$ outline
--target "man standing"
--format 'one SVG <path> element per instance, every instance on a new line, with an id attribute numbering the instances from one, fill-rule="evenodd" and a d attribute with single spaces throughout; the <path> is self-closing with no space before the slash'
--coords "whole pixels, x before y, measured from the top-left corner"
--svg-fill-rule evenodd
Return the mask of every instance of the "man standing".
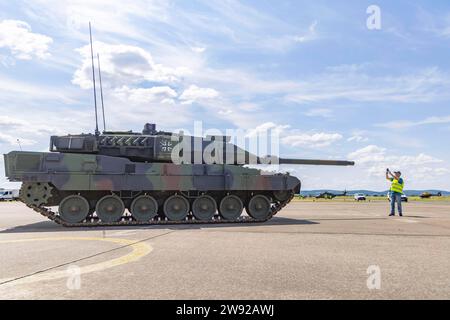
<path id="1" fill-rule="evenodd" d="M 401 177 L 401 172 L 397 171 L 392 174 L 388 168 L 386 171 L 386 179 L 390 181 L 391 181 L 390 196 L 391 211 L 390 216 L 395 216 L 395 202 L 397 202 L 397 204 L 399 216 L 402 216 L 402 197 L 404 185 L 404 181 Z"/>

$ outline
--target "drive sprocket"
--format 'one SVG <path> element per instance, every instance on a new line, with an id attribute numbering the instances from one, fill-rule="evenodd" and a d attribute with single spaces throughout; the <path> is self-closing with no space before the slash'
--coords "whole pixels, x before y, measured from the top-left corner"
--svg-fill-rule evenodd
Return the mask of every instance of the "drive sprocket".
<path id="1" fill-rule="evenodd" d="M 52 191 L 53 187 L 49 183 L 41 182 L 24 182 L 20 190 L 20 198 L 25 204 L 30 205 L 41 206 L 47 204 L 48 200 L 52 195 Z"/>

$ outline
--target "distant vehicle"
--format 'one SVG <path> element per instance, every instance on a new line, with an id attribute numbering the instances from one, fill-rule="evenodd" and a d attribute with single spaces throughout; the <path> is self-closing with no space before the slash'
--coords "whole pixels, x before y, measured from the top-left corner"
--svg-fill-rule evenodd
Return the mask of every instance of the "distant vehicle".
<path id="1" fill-rule="evenodd" d="M 356 193 L 354 196 L 355 201 L 366 201 L 366 196 L 364 194 L 360 193 Z"/>
<path id="2" fill-rule="evenodd" d="M 341 196 L 345 196 L 347 195 L 347 191 L 345 191 L 341 194 L 335 194 L 327 191 L 327 192 L 320 193 L 320 194 L 314 197 L 317 199 L 334 199 L 336 197 Z"/>
<path id="3" fill-rule="evenodd" d="M 404 194 L 402 194 L 401 197 L 401 201 L 404 202 L 408 202 L 408 197 Z M 391 194 L 389 191 L 387 195 L 389 202 L 391 199 Z"/>
<path id="4" fill-rule="evenodd" d="M 433 197 L 441 197 L 442 195 L 441 191 L 436 194 L 432 194 L 428 192 L 425 192 L 420 195 L 420 197 L 423 199 L 427 199 Z"/>
<path id="5" fill-rule="evenodd" d="M 1 190 L 0 193 L 0 201 L 11 201 L 15 200 L 19 198 L 19 190 Z"/>

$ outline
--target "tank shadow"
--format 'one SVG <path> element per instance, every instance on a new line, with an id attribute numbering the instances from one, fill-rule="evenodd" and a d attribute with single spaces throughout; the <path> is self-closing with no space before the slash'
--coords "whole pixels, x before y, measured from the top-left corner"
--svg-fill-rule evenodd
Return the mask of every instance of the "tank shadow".
<path id="1" fill-rule="evenodd" d="M 286 218 L 282 217 L 274 217 L 269 221 L 261 223 L 234 223 L 212 224 L 175 224 L 132 226 L 117 226 L 95 227 L 73 227 L 67 228 L 50 221 L 45 221 L 24 225 L 14 227 L 0 231 L 0 234 L 16 233 L 61 232 L 81 231 L 112 230 L 116 231 L 123 230 L 156 230 L 160 229 L 179 230 L 205 229 L 222 228 L 243 227 L 247 228 L 263 226 L 303 225 L 314 225 L 320 223 L 307 220 Z"/>

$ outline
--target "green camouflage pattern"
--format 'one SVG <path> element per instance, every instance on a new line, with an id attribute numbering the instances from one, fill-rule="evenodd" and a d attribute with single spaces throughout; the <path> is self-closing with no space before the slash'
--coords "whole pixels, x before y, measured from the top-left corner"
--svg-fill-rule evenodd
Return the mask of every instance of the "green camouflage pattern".
<path id="1" fill-rule="evenodd" d="M 124 158 L 91 154 L 55 153 L 14 151 L 5 155 L 5 173 L 10 181 L 23 182 L 44 182 L 49 183 L 61 191 L 180 191 L 257 191 L 290 190 L 300 193 L 300 180 L 288 174 L 268 174 L 260 170 L 234 165 L 218 165 L 194 164 L 152 163 L 134 162 Z"/>

